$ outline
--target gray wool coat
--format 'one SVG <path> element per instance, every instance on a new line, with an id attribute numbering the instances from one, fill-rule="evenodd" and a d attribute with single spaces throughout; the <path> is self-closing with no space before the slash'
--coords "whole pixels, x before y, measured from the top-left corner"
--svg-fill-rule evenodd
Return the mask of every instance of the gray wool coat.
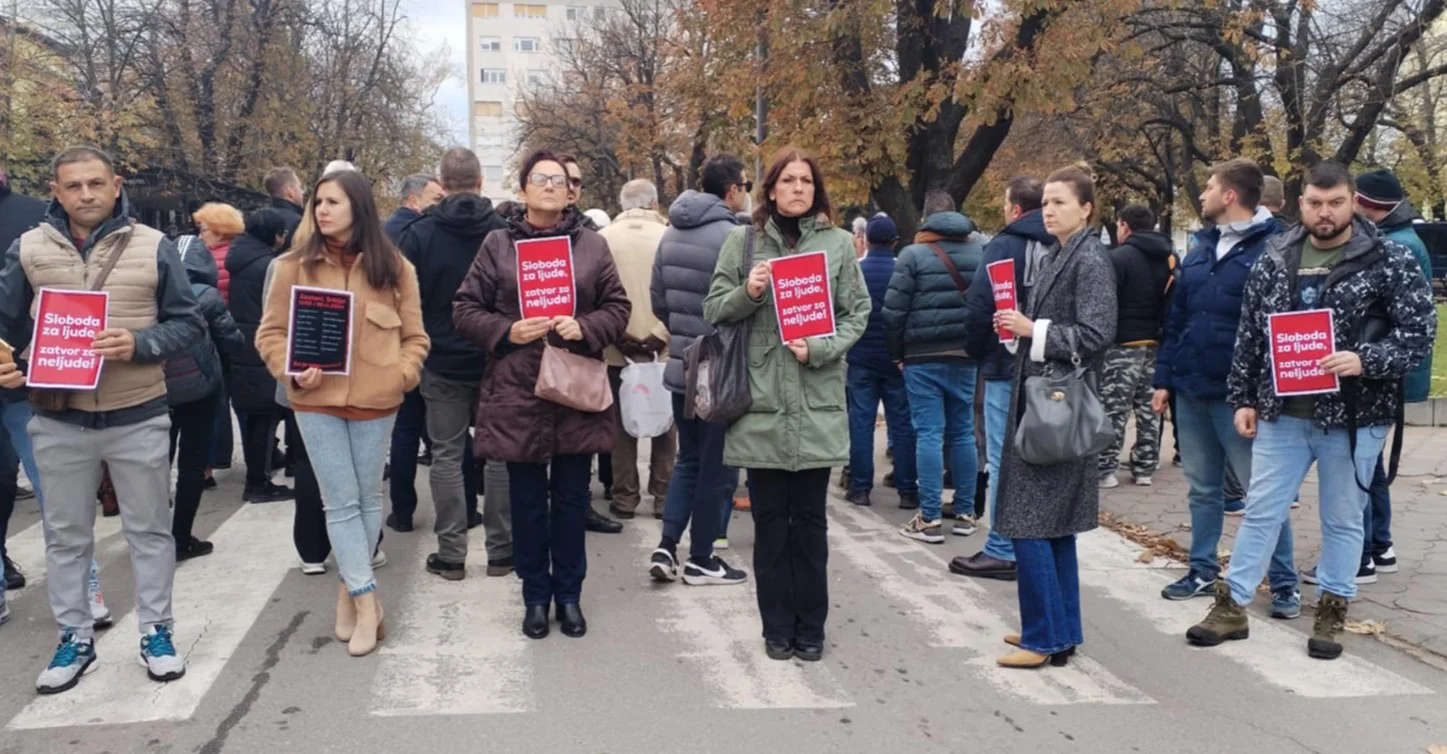
<path id="1" fill-rule="evenodd" d="M 1020 338 L 1014 369 L 1012 403 L 1001 467 L 1000 489 L 997 495 L 995 528 L 1001 535 L 1014 539 L 1048 539 L 1078 534 L 1096 528 L 1099 504 L 1098 475 L 1095 456 L 1043 467 L 1026 463 L 1015 453 L 1014 438 L 1023 405 L 1023 384 L 1027 377 L 1072 369 L 1069 336 L 1073 332 L 1080 361 L 1098 381 L 1106 349 L 1114 342 L 1117 314 L 1117 300 L 1113 270 L 1099 239 L 1099 229 L 1087 228 L 1050 254 L 1029 299 L 1026 315 L 1034 321 L 1035 338 Z"/>

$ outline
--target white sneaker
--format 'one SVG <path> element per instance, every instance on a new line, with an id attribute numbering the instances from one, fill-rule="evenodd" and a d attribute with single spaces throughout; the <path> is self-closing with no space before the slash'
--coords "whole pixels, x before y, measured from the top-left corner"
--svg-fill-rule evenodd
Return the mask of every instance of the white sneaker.
<path id="1" fill-rule="evenodd" d="M 1099 489 L 1113 489 L 1119 487 L 1119 481 L 1115 474 L 1111 474 L 1100 478 L 1099 485 Z"/>
<path id="2" fill-rule="evenodd" d="M 371 566 L 374 570 L 385 566 L 388 562 L 385 552 L 378 548 L 371 562 Z"/>
<path id="3" fill-rule="evenodd" d="M 958 514 L 954 516 L 954 521 L 952 529 L 952 534 L 956 536 L 969 536 L 977 531 L 977 524 L 975 518 L 968 514 Z"/>
<path id="4" fill-rule="evenodd" d="M 99 630 L 108 628 L 113 625 L 112 614 L 105 602 L 102 591 L 97 589 L 91 593 L 89 606 L 93 620 L 94 629 Z"/>
<path id="5" fill-rule="evenodd" d="M 1153 486 L 1153 478 L 1149 475 L 1134 476 L 1134 485 L 1146 487 Z"/>
<path id="6" fill-rule="evenodd" d="M 325 574 L 327 570 L 325 562 L 311 563 L 303 561 L 301 564 L 301 572 L 308 575 L 318 575 Z"/>
<path id="7" fill-rule="evenodd" d="M 51 662 L 38 678 L 36 684 L 37 692 L 44 695 L 60 693 L 73 688 L 83 676 L 96 667 L 96 656 L 92 640 L 80 640 L 70 632 L 66 632 L 62 637 Z"/>
<path id="8" fill-rule="evenodd" d="M 163 625 L 157 624 L 141 638 L 138 659 L 141 665 L 147 669 L 148 676 L 154 681 L 165 682 L 176 680 L 185 675 L 185 663 L 175 650 L 171 629 Z"/>
<path id="9" fill-rule="evenodd" d="M 714 550 L 729 550 L 729 541 L 727 537 L 720 537 L 715 540 L 714 545 Z"/>

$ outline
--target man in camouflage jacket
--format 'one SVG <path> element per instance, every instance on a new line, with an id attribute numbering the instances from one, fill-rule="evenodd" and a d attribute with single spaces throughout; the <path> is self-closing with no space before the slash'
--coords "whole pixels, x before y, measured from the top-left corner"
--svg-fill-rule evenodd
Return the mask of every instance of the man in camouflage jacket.
<path id="1" fill-rule="evenodd" d="M 1316 576 L 1320 601 L 1308 652 L 1313 658 L 1334 659 L 1343 651 L 1338 639 L 1345 622 L 1348 601 L 1355 597 L 1368 484 L 1397 412 L 1401 379 L 1427 355 L 1435 336 L 1436 320 L 1431 292 L 1410 250 L 1378 234 L 1373 225 L 1352 215 L 1353 178 L 1343 165 L 1325 161 L 1308 171 L 1300 204 L 1303 223 L 1273 238 L 1253 269 L 1246 288 L 1226 400 L 1235 408 L 1235 426 L 1243 436 L 1254 436 L 1253 473 L 1243 520 L 1225 582 L 1217 582 L 1216 602 L 1206 620 L 1187 631 L 1191 643 L 1212 646 L 1224 640 L 1248 638 L 1246 607 L 1261 581 L 1278 531 L 1313 461 L 1318 467 L 1323 545 Z M 1271 314 L 1328 308 L 1333 316 L 1335 350 L 1318 364 L 1340 379 L 1340 392 L 1282 398 L 1275 392 L 1267 325 Z"/>

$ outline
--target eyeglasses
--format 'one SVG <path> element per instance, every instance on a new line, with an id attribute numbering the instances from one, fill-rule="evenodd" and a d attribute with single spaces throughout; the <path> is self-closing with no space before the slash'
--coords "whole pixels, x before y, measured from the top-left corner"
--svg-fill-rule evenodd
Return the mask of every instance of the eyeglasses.
<path id="1" fill-rule="evenodd" d="M 559 188 L 566 188 L 570 179 L 565 175 L 552 174 L 552 175 L 534 172 L 529 177 L 529 183 L 534 186 L 541 187 L 550 184 L 554 187 Z"/>

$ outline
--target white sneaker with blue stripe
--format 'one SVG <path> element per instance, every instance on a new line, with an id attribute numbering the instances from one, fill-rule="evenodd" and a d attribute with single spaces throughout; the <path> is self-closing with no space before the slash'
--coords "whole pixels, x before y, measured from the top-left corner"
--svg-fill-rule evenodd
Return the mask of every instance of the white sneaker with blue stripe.
<path id="1" fill-rule="evenodd" d="M 97 657 L 91 640 L 82 640 L 76 637 L 73 632 L 67 631 L 62 637 L 51 662 L 38 678 L 36 685 L 38 693 L 47 695 L 61 693 L 74 687 L 82 676 L 94 669 Z"/>
<path id="2" fill-rule="evenodd" d="M 140 642 L 139 662 L 147 669 L 148 676 L 154 681 L 165 682 L 176 680 L 185 675 L 185 662 L 177 653 L 174 646 L 172 632 L 169 627 L 158 624 L 152 627 L 151 631 L 143 636 Z"/>

